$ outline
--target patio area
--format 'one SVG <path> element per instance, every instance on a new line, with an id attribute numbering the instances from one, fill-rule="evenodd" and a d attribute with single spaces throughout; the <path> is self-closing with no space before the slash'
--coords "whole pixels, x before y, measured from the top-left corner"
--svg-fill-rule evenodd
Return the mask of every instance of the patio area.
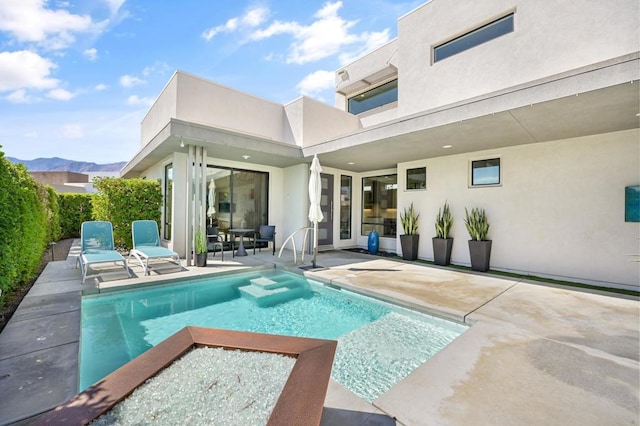
<path id="1" fill-rule="evenodd" d="M 317 263 L 325 268 L 304 273 L 308 276 L 472 325 L 468 331 L 370 405 L 332 380 L 325 401 L 322 424 L 335 425 L 578 424 L 638 424 L 640 415 L 640 306 L 637 298 L 574 290 L 484 274 L 476 274 L 342 251 L 328 251 L 318 253 Z M 102 281 L 88 280 L 84 286 L 80 284 L 80 271 L 74 268 L 77 250 L 74 246 L 66 260 L 50 263 L 25 298 L 0 337 L 0 424 L 35 424 L 39 414 L 62 403 L 76 393 L 81 291 L 132 285 L 152 285 L 154 281 L 238 270 L 269 264 L 294 269 L 292 252 L 285 252 L 280 259 L 267 250 L 244 257 L 209 256 L 207 268 L 188 267 L 144 276 L 139 265 L 130 264 L 134 277 L 111 275 Z"/>

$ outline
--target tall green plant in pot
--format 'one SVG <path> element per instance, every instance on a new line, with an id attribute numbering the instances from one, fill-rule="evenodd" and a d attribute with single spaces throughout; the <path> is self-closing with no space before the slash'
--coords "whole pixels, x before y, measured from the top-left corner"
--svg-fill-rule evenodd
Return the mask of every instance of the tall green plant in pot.
<path id="1" fill-rule="evenodd" d="M 406 260 L 416 260 L 418 256 L 418 252 L 419 234 L 417 234 L 418 228 L 418 220 L 420 215 L 416 211 L 412 202 L 410 207 L 404 209 L 404 213 L 400 214 L 401 223 L 405 234 L 400 236 L 402 251 L 402 257 Z"/>
<path id="2" fill-rule="evenodd" d="M 205 267 L 207 264 L 207 239 L 205 234 L 203 230 L 198 230 L 195 235 L 195 246 L 194 248 L 195 252 L 196 266 L 201 267 Z"/>
<path id="3" fill-rule="evenodd" d="M 492 241 L 487 239 L 488 231 L 490 226 L 484 209 L 474 208 L 469 212 L 465 206 L 465 225 L 470 236 L 469 245 L 470 255 L 472 270 L 481 272 L 485 272 L 489 269 Z"/>
<path id="4" fill-rule="evenodd" d="M 439 209 L 435 224 L 436 236 L 432 239 L 434 255 L 434 262 L 438 265 L 445 266 L 450 264 L 451 255 L 453 243 L 453 239 L 450 235 L 450 231 L 453 223 L 453 217 L 450 211 L 450 207 L 446 201 L 444 206 Z"/>

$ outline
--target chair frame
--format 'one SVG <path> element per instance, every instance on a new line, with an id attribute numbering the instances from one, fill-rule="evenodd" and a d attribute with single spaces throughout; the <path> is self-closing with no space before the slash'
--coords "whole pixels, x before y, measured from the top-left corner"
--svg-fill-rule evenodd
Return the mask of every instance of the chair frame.
<path id="1" fill-rule="evenodd" d="M 215 257 L 216 252 L 215 247 L 218 246 L 220 247 L 222 261 L 224 261 L 224 240 L 221 239 L 223 238 L 219 233 L 219 227 L 206 227 L 207 235 L 206 234 L 207 241 L 207 250 L 210 243 L 213 247 L 213 256 Z M 209 230 L 214 229 L 218 230 L 218 234 L 209 234 Z M 215 237 L 217 241 L 211 241 L 209 240 Z"/>
<path id="2" fill-rule="evenodd" d="M 255 250 L 257 243 L 257 242 L 262 241 L 267 242 L 267 249 L 268 247 L 268 243 L 271 242 L 273 250 L 272 251 L 272 255 L 275 255 L 276 248 L 275 245 L 275 237 L 276 235 L 275 226 L 271 225 L 260 225 L 260 230 L 264 228 L 268 228 L 273 229 L 273 234 L 272 238 L 268 239 L 266 239 L 260 238 L 261 234 L 261 232 L 259 231 L 254 234 L 253 249 L 253 253 L 255 256 Z M 259 250 L 261 253 L 261 248 L 260 246 Z"/>
<path id="3" fill-rule="evenodd" d="M 113 227 L 110 221 L 87 221 L 82 223 L 81 228 L 81 252 L 76 261 L 76 266 L 81 269 L 83 285 L 88 277 L 95 277 L 113 274 L 121 274 L 121 271 L 99 272 L 92 275 L 88 275 L 89 267 L 95 265 L 111 263 L 116 264 L 121 262 L 129 279 L 131 275 L 126 259 L 119 253 L 115 249 L 113 237 Z M 88 241 L 94 235 L 87 235 L 87 229 L 91 225 L 95 225 L 100 224 L 109 227 L 109 241 L 103 242 L 104 245 L 97 247 L 89 246 Z"/>
<path id="4" fill-rule="evenodd" d="M 152 269 L 156 271 L 176 267 L 182 268 L 179 255 L 171 250 L 160 245 L 159 231 L 157 226 L 157 222 L 153 220 L 138 220 L 133 222 L 131 227 L 133 247 L 130 252 L 129 257 L 135 257 L 140 264 L 144 271 L 144 275 L 150 275 Z M 155 227 L 155 231 L 156 239 L 154 244 L 136 244 L 136 237 L 135 237 L 137 225 L 151 225 L 152 223 Z M 171 263 L 169 265 L 157 266 L 157 263 L 150 265 L 150 261 L 157 261 L 165 260 Z"/>

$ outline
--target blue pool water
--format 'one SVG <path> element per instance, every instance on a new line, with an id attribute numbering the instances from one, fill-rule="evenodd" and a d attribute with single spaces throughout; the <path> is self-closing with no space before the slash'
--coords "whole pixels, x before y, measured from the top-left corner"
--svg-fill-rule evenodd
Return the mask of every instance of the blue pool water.
<path id="1" fill-rule="evenodd" d="M 80 376 L 80 391 L 84 389 L 181 329 L 188 325 L 285 335 L 339 340 L 331 377 L 367 401 L 372 401 L 406 376 L 466 330 L 466 326 L 404 309 L 350 292 L 329 287 L 294 274 L 277 270 L 263 271 L 218 277 L 82 297 Z"/>

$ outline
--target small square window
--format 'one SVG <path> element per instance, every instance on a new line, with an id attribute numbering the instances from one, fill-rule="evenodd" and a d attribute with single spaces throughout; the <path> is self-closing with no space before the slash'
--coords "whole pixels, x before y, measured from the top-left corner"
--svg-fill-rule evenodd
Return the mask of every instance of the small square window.
<path id="1" fill-rule="evenodd" d="M 500 174 L 500 158 L 494 158 L 492 159 L 472 161 L 471 166 L 471 185 L 474 186 L 499 185 L 501 183 Z"/>
<path id="2" fill-rule="evenodd" d="M 406 190 L 426 189 L 426 167 L 407 169 L 406 174 Z"/>

